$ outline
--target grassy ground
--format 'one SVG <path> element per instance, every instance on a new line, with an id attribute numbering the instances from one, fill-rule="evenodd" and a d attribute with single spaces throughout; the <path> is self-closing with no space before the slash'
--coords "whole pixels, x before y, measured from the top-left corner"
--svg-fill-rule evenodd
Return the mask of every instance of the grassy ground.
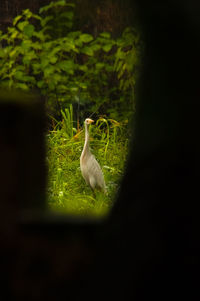
<path id="1" fill-rule="evenodd" d="M 69 110 L 63 113 L 63 122 L 56 125 L 54 130 L 47 133 L 47 161 L 49 173 L 48 178 L 47 200 L 49 208 L 55 210 L 60 210 L 71 214 L 90 215 L 94 215 L 101 216 L 107 213 L 111 207 L 113 203 L 119 187 L 121 178 L 123 174 L 124 166 L 126 160 L 128 147 L 128 140 L 125 136 L 126 124 L 117 122 L 113 120 L 107 120 L 102 118 L 98 119 L 95 124 L 90 126 L 90 147 L 92 152 L 102 167 L 108 193 L 107 196 L 100 192 L 96 192 L 96 197 L 86 184 L 81 174 L 80 165 L 80 156 L 83 148 L 85 131 L 82 129 L 78 131 L 73 128 L 73 122 Z"/>

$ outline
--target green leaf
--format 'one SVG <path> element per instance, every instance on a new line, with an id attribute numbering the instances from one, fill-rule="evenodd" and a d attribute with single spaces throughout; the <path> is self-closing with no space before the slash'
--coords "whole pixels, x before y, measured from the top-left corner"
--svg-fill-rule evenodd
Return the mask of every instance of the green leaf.
<path id="1" fill-rule="evenodd" d="M 16 56 L 14 55 L 17 53 L 18 49 L 16 46 L 9 54 L 10 57 Z"/>
<path id="2" fill-rule="evenodd" d="M 87 89 L 87 84 L 85 83 L 79 83 L 79 87 L 83 89 Z"/>
<path id="3" fill-rule="evenodd" d="M 24 83 L 16 83 L 16 87 L 21 89 L 25 91 L 28 91 L 29 89 L 28 85 Z"/>
<path id="4" fill-rule="evenodd" d="M 13 40 L 18 37 L 19 33 L 18 30 L 17 30 L 13 31 L 13 32 L 11 36 L 12 41 Z"/>
<path id="5" fill-rule="evenodd" d="M 55 83 L 56 84 L 60 82 L 61 82 L 62 78 L 62 76 L 60 74 L 56 73 L 55 72 L 52 76 L 52 78 Z M 66 80 L 66 75 L 65 78 Z"/>
<path id="6" fill-rule="evenodd" d="M 35 82 L 35 78 L 31 76 L 29 76 L 25 74 L 23 73 L 25 72 L 20 71 L 16 71 L 14 75 L 14 77 L 18 80 L 25 82 L 35 83 L 33 82 Z"/>
<path id="7" fill-rule="evenodd" d="M 9 39 L 8 34 L 5 34 L 1 36 L 0 41 L 4 40 L 8 41 Z"/>
<path id="8" fill-rule="evenodd" d="M 34 75 L 39 74 L 40 74 L 41 70 L 41 65 L 38 63 L 33 63 L 32 66 L 33 70 L 33 74 L 36 74 Z"/>
<path id="9" fill-rule="evenodd" d="M 73 86 L 69 87 L 70 91 L 73 92 L 73 93 L 78 91 L 78 87 L 76 86 Z"/>
<path id="10" fill-rule="evenodd" d="M 29 40 L 26 40 L 22 41 L 22 42 L 20 46 L 21 48 L 25 50 L 29 50 L 31 48 L 32 42 Z"/>
<path id="11" fill-rule="evenodd" d="M 40 14 L 44 12 L 45 12 L 54 7 L 61 6 L 67 6 L 65 5 L 69 6 L 74 7 L 74 4 L 70 3 L 66 3 L 66 1 L 64 0 L 59 0 L 61 1 L 51 2 L 50 4 L 40 8 L 39 12 Z"/>
<path id="12" fill-rule="evenodd" d="M 66 86 L 61 84 L 62 85 L 58 85 L 57 87 L 57 91 L 59 91 L 61 93 L 66 92 L 68 90 Z"/>
<path id="13" fill-rule="evenodd" d="M 24 78 L 25 83 L 26 82 L 35 83 L 36 82 L 35 77 L 26 75 Z"/>
<path id="14" fill-rule="evenodd" d="M 31 43 L 32 48 L 36 50 L 41 50 L 42 49 L 42 45 L 38 42 L 34 42 L 36 43 Z"/>
<path id="15" fill-rule="evenodd" d="M 116 55 L 115 53 L 116 59 L 120 59 L 124 60 L 126 56 L 125 52 L 122 51 L 121 48 L 119 48 L 116 53 Z"/>
<path id="16" fill-rule="evenodd" d="M 101 69 L 106 66 L 105 65 L 104 63 L 96 63 L 96 67 L 97 69 Z"/>
<path id="17" fill-rule="evenodd" d="M 37 82 L 37 87 L 40 88 L 44 87 L 45 86 L 45 82 L 42 80 Z"/>
<path id="18" fill-rule="evenodd" d="M 97 51 L 102 48 L 101 47 L 99 44 L 98 44 L 94 44 L 89 47 L 91 47 L 93 51 Z"/>
<path id="19" fill-rule="evenodd" d="M 23 32 L 24 30 L 24 34 L 30 38 L 31 38 L 35 29 L 34 25 L 30 24 L 26 26 L 25 25 Z"/>
<path id="20" fill-rule="evenodd" d="M 84 72 L 87 72 L 88 71 L 88 67 L 85 65 L 78 65 L 78 69 Z"/>
<path id="21" fill-rule="evenodd" d="M 54 55 L 60 51 L 62 49 L 61 46 L 56 46 L 58 47 L 54 47 L 52 53 L 50 54 Z"/>
<path id="22" fill-rule="evenodd" d="M 93 36 L 89 34 L 88 34 L 84 33 L 86 34 L 81 34 L 79 38 L 80 38 L 81 41 L 87 43 L 93 40 Z"/>
<path id="23" fill-rule="evenodd" d="M 41 19 L 41 26 L 44 27 L 49 21 L 53 19 L 53 16 L 48 16 L 46 17 Z"/>
<path id="24" fill-rule="evenodd" d="M 82 48 L 81 51 L 83 53 L 89 56 L 93 56 L 94 54 L 94 52 L 92 48 L 87 46 L 86 46 Z"/>
<path id="25" fill-rule="evenodd" d="M 14 76 L 16 79 L 21 80 L 23 79 L 24 75 L 25 74 L 21 71 L 17 71 Z"/>
<path id="26" fill-rule="evenodd" d="M 58 58 L 57 56 L 52 56 L 49 58 L 50 62 L 50 63 L 55 64 L 57 62 Z"/>
<path id="27" fill-rule="evenodd" d="M 39 16 L 40 15 L 34 14 L 32 13 L 32 18 L 34 18 L 40 21 L 43 19 Z"/>
<path id="28" fill-rule="evenodd" d="M 103 32 L 99 34 L 101 35 L 100 36 L 104 38 L 110 39 L 111 35 L 109 32 Z"/>
<path id="29" fill-rule="evenodd" d="M 82 47 L 83 43 L 79 38 L 75 40 L 74 43 L 76 46 L 81 47 Z"/>
<path id="30" fill-rule="evenodd" d="M 16 71 L 25 71 L 25 66 L 23 65 L 20 65 L 16 66 Z"/>
<path id="31" fill-rule="evenodd" d="M 47 11 L 53 7 L 53 2 L 51 2 L 51 3 L 47 5 L 40 8 L 39 11 L 40 14 Z"/>
<path id="32" fill-rule="evenodd" d="M 32 60 L 38 57 L 36 56 L 34 51 L 30 51 L 30 52 L 26 54 L 23 58 L 23 62 L 25 65 L 29 65 L 31 61 Z"/>
<path id="33" fill-rule="evenodd" d="M 109 52 L 112 48 L 112 44 L 107 44 L 102 47 L 102 48 L 105 52 Z"/>
<path id="34" fill-rule="evenodd" d="M 55 72 L 55 67 L 51 65 L 50 65 L 44 69 L 44 76 L 47 77 Z"/>
<path id="35" fill-rule="evenodd" d="M 115 63 L 114 67 L 117 72 L 119 72 L 119 71 L 121 68 L 123 64 L 123 62 L 124 61 L 120 60 L 116 63 Z"/>
<path id="36" fill-rule="evenodd" d="M 66 4 L 66 0 L 62 0 L 54 2 L 54 5 L 52 5 L 56 7 L 57 6 L 65 6 Z"/>
<path id="37" fill-rule="evenodd" d="M 81 35 L 81 31 L 76 31 L 72 32 L 69 32 L 67 35 L 67 37 L 73 39 L 79 37 Z"/>
<path id="38" fill-rule="evenodd" d="M 71 60 L 66 60 L 59 62 L 59 64 L 57 66 L 62 69 L 62 70 L 67 72 L 71 74 L 75 73 L 74 72 L 74 68 L 75 66 L 73 61 Z"/>
<path id="39" fill-rule="evenodd" d="M 28 21 L 23 21 L 19 23 L 18 22 L 17 27 L 22 31 L 23 31 L 25 26 L 29 25 Z"/>
<path id="40" fill-rule="evenodd" d="M 43 69 L 49 64 L 49 60 L 48 57 L 44 56 L 41 58 L 41 68 Z"/>
<path id="41" fill-rule="evenodd" d="M 43 42 L 49 38 L 50 38 L 50 36 L 46 34 L 44 34 L 44 33 L 42 30 L 38 32 L 34 31 L 33 34 L 33 36 L 37 37 L 39 40 Z"/>
<path id="42" fill-rule="evenodd" d="M 22 15 L 19 15 L 15 17 L 13 21 L 13 25 L 15 26 L 18 21 L 22 18 Z"/>
<path id="43" fill-rule="evenodd" d="M 28 18 L 28 19 L 32 17 L 32 12 L 28 9 L 26 9 L 22 11 L 22 14 Z"/>

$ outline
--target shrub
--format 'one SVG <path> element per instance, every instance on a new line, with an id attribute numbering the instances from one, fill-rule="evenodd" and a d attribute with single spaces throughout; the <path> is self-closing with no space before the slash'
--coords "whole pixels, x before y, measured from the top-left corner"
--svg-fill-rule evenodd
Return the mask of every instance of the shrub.
<path id="1" fill-rule="evenodd" d="M 0 42 L 2 46 L 0 49 L 0 86 L 9 89 L 16 88 L 27 91 L 32 89 L 37 90 L 45 97 L 47 106 L 53 113 L 54 115 L 64 109 L 68 103 L 76 104 L 81 107 L 82 111 L 102 113 L 108 112 L 112 118 L 119 117 L 120 120 L 122 114 L 128 113 L 133 107 L 133 90 L 135 83 L 135 68 L 138 64 L 139 43 L 134 43 L 138 39 L 138 34 L 127 28 L 121 38 L 113 40 L 109 32 L 102 32 L 96 39 L 90 34 L 80 31 L 73 31 L 74 17 L 74 4 L 61 0 L 62 1 L 52 2 L 48 5 L 41 8 L 38 14 L 34 14 L 28 9 L 24 10 L 21 14 L 14 18 L 12 26 L 8 28 L 6 33 L 0 32 Z M 127 51 L 127 47 L 131 48 Z"/>

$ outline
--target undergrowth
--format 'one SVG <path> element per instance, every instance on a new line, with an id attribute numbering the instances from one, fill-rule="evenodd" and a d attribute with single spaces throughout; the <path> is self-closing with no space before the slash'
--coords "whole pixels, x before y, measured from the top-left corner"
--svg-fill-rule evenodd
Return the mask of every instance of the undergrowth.
<path id="1" fill-rule="evenodd" d="M 72 113 L 71 108 L 62 112 L 63 118 L 63 122 L 57 122 L 53 130 L 49 131 L 47 135 L 47 153 L 48 177 L 47 200 L 49 209 L 56 210 L 69 213 L 69 214 L 90 215 L 100 216 L 108 213 L 113 204 L 115 198 L 117 194 L 122 176 L 124 171 L 124 167 L 127 156 L 128 146 L 128 139 L 126 134 L 127 122 L 121 123 L 111 119 L 99 118 L 94 125 L 90 125 L 90 147 L 92 152 L 100 164 L 103 171 L 107 189 L 107 195 L 100 192 L 93 193 L 89 186 L 87 186 L 81 174 L 80 165 L 80 156 L 83 148 L 85 135 L 84 128 L 78 130 L 74 127 L 74 123 L 72 119 Z"/>

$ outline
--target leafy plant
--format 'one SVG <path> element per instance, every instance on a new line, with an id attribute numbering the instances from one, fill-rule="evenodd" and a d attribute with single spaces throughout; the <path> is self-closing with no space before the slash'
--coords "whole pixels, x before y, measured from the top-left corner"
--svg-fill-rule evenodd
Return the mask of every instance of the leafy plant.
<path id="1" fill-rule="evenodd" d="M 137 61 L 135 52 L 137 42 L 130 51 L 124 51 L 124 46 L 131 45 L 137 38 L 135 33 L 125 32 L 121 38 L 117 40 L 112 39 L 110 33 L 106 32 L 101 33 L 96 39 L 91 35 L 80 30 L 73 30 L 74 18 L 74 3 L 69 3 L 64 0 L 52 2 L 40 9 L 38 14 L 34 14 L 28 9 L 24 10 L 21 15 L 14 18 L 12 27 L 8 27 L 7 33 L 0 32 L 0 42 L 3 46 L 0 49 L 0 86 L 9 89 L 16 88 L 27 91 L 33 89 L 39 90 L 41 94 L 45 96 L 47 105 L 55 115 L 58 109 L 64 111 L 68 104 L 78 102 L 87 112 L 110 112 L 112 118 L 114 118 L 114 112 L 121 112 L 120 108 L 127 96 L 124 91 L 131 93 L 135 82 L 134 67 Z M 129 68 L 132 63 L 133 67 Z"/>
<path id="2" fill-rule="evenodd" d="M 76 129 L 73 125 L 73 108 L 71 104 L 70 103 L 69 108 L 65 108 L 65 111 L 61 110 L 61 112 L 63 119 L 63 127 L 67 134 L 69 138 L 72 138 L 74 134 L 77 130 Z"/>
<path id="3" fill-rule="evenodd" d="M 134 105 L 135 105 L 134 99 L 135 93 L 135 87 L 139 74 L 141 63 L 143 44 L 140 37 L 139 33 L 132 27 L 127 27 L 124 31 L 121 37 L 117 40 L 117 45 L 118 47 L 115 56 L 115 60 L 114 69 L 117 74 L 117 77 L 119 81 L 119 90 L 124 92 L 120 99 L 122 100 L 126 99 L 127 103 L 127 109 L 125 114 L 127 117 L 130 116 L 130 112 L 133 112 L 135 109 Z"/>
<path id="4" fill-rule="evenodd" d="M 124 90 L 124 91 L 130 88 L 134 89 L 136 79 L 134 75 L 134 71 L 138 68 L 140 55 L 139 50 L 141 50 L 139 33 L 135 32 L 133 28 L 126 28 L 123 33 L 121 38 L 119 39 L 118 40 L 118 50 L 117 48 L 115 63 L 114 68 L 117 72 L 118 76 L 118 78 L 120 81 L 120 89 Z"/>

